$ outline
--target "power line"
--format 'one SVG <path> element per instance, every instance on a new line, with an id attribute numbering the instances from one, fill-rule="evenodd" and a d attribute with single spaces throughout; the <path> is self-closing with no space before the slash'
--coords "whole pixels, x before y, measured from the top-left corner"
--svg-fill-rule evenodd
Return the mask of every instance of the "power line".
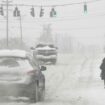
<path id="1" fill-rule="evenodd" d="M 36 5 L 30 4 L 32 5 L 24 4 L 9 4 L 9 6 L 27 6 L 40 7 L 59 7 L 66 6 L 75 5 L 87 3 L 85 4 L 90 3 L 92 3 L 100 1 L 103 1 L 101 0 L 88 0 L 90 1 L 87 1 L 83 2 L 85 1 L 73 3 L 61 4 L 47 5 Z M 5 4 L 0 4 L 0 5 L 4 5 L 5 7 Z"/>
<path id="2" fill-rule="evenodd" d="M 98 30 L 103 29 L 105 29 L 105 25 L 101 25 L 103 26 L 98 26 L 84 27 L 80 27 L 66 28 L 59 28 L 55 30 L 57 31 L 64 31 L 77 30 L 93 30 L 100 29 Z M 23 26 L 25 30 L 26 29 L 30 29 L 36 31 L 38 31 L 42 28 L 37 28 L 37 29 L 33 27 L 29 27 Z M 20 27 L 18 26 L 11 26 L 11 28 L 15 30 L 16 27 L 16 29 Z M 1 28 L 0 27 L 0 31 L 2 29 L 2 30 L 6 28 Z"/>
<path id="3" fill-rule="evenodd" d="M 63 28 L 65 29 L 61 28 L 63 29 L 58 28 L 60 29 L 56 29 L 56 31 L 59 31 L 64 30 L 62 31 L 66 30 L 64 31 L 75 30 L 91 30 L 95 29 L 93 30 L 100 29 L 105 29 L 105 26 L 101 26 L 95 27 L 96 26 L 92 27 L 80 27 L 74 28 L 76 27 L 72 28 L 67 28 L 69 29 L 65 28 L 67 29 Z M 29 27 L 25 27 L 23 28 L 34 30 L 39 31 L 40 29 L 41 28 L 37 29 L 36 29 L 32 27 L 31 28 Z M 18 27 L 13 27 L 16 28 L 20 28 Z"/>

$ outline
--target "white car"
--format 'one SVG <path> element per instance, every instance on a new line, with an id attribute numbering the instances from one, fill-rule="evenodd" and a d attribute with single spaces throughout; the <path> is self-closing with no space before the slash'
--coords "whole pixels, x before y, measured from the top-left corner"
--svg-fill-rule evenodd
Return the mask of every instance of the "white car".
<path id="1" fill-rule="evenodd" d="M 43 63 L 50 62 L 53 64 L 56 64 L 57 60 L 57 47 L 56 47 L 52 44 L 38 44 L 35 49 L 35 54 L 34 54 L 39 61 L 40 62 L 45 62 Z"/>

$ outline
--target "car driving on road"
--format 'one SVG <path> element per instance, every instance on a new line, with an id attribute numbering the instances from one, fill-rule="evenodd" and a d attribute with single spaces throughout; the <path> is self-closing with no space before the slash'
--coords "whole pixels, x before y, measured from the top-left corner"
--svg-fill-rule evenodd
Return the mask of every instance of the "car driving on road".
<path id="1" fill-rule="evenodd" d="M 35 58 L 33 60 L 33 58 L 30 54 L 25 51 L 21 50 L 0 50 L 0 96 L 13 96 L 28 97 L 31 101 L 35 102 L 39 101 L 43 101 L 44 100 L 45 90 L 45 77 L 42 72 L 42 71 L 46 70 L 46 67 L 42 66 L 41 65 L 40 67 Z"/>
<path id="2" fill-rule="evenodd" d="M 53 64 L 56 64 L 57 60 L 57 47 L 52 44 L 41 43 L 37 44 L 37 46 L 35 48 L 35 53 L 36 57 L 39 61 L 39 62 L 43 64 L 44 63 L 45 64 L 49 62 Z"/>

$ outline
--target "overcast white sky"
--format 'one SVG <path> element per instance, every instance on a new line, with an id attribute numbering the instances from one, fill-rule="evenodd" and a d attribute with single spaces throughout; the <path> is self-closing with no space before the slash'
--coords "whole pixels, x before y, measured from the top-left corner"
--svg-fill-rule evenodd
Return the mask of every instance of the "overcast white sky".
<path id="1" fill-rule="evenodd" d="M 105 0 L 100 0 L 93 3 L 88 3 L 87 5 L 88 9 L 88 13 L 86 14 L 84 14 L 83 9 L 83 5 L 85 4 L 77 4 L 70 6 L 61 7 L 57 7 L 55 8 L 57 12 L 57 17 L 52 19 L 50 18 L 49 17 L 49 13 L 52 7 L 43 7 L 45 12 L 44 17 L 42 18 L 38 18 L 40 9 L 41 8 L 37 7 L 35 8 L 36 12 L 36 17 L 34 18 L 31 17 L 29 13 L 30 11 L 30 7 L 24 7 L 20 8 L 23 13 L 22 19 L 23 23 L 24 30 L 22 31 L 26 31 L 24 34 L 32 32 L 33 33 L 39 34 L 41 33 L 41 29 L 44 23 L 45 24 L 53 24 L 51 25 L 53 32 L 54 33 L 69 34 L 74 37 L 81 42 L 87 44 L 91 43 L 92 44 L 99 44 L 104 42 L 103 37 L 104 39 L 105 31 Z M 75 3 L 83 1 L 93 1 L 91 0 L 13 0 L 13 3 L 20 4 L 25 4 L 42 5 L 64 4 L 71 3 Z M 14 26 L 11 27 L 15 27 L 17 25 L 13 23 Z M 12 32 L 10 33 L 15 33 L 15 30 L 14 32 L 10 29 Z M 29 37 L 31 36 L 27 36 L 25 37 Z M 12 20 L 14 20 L 13 18 Z M 0 0 L 1 1 L 3 0 Z"/>

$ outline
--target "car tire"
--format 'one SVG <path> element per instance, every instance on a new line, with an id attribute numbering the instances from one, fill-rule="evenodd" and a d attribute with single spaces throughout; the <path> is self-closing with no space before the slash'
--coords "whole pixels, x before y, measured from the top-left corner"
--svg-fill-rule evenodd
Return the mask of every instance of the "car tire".
<path id="1" fill-rule="evenodd" d="M 31 102 L 35 102 L 35 103 L 39 101 L 39 90 L 38 83 L 36 81 L 33 86 L 32 93 L 31 97 L 30 98 Z"/>
<path id="2" fill-rule="evenodd" d="M 40 102 L 44 101 L 45 97 L 45 85 L 44 83 L 44 87 L 39 90 L 39 101 L 42 101 Z"/>

